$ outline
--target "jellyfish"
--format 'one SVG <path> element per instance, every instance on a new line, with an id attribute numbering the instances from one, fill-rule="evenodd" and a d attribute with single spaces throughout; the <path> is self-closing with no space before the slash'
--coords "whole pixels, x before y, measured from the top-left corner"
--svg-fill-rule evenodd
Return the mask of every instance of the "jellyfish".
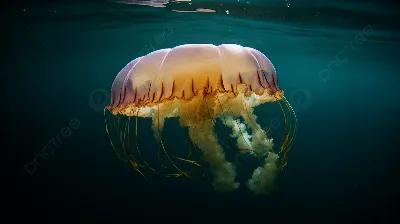
<path id="1" fill-rule="evenodd" d="M 192 178 L 200 173 L 208 173 L 212 178 L 212 186 L 216 192 L 232 192 L 240 186 L 237 176 L 237 166 L 226 157 L 226 148 L 234 149 L 238 153 L 245 153 L 256 158 L 259 164 L 252 174 L 245 182 L 245 186 L 256 194 L 268 194 L 274 190 L 276 177 L 287 164 L 287 155 L 294 142 L 297 130 L 297 120 L 294 110 L 284 96 L 284 91 L 279 88 L 275 68 L 269 59 L 258 50 L 233 44 L 224 44 L 216 46 L 211 44 L 186 44 L 171 48 L 157 50 L 130 62 L 117 74 L 111 89 L 111 102 L 105 109 L 106 130 L 110 137 L 111 143 L 119 158 L 127 162 L 141 174 L 146 177 L 145 172 L 171 177 L 185 177 Z M 270 135 L 269 128 L 264 128 L 257 122 L 258 118 L 254 112 L 255 108 L 266 103 L 277 103 L 282 120 L 283 132 L 280 144 L 276 144 Z M 169 119 L 178 120 L 180 127 L 187 130 L 184 142 L 163 138 L 164 132 L 170 132 L 174 130 L 165 130 L 165 122 Z M 139 119 L 150 126 L 157 146 L 140 147 L 147 138 L 141 134 L 138 127 Z M 217 133 L 223 129 L 230 130 L 229 141 L 220 140 Z M 171 147 L 165 144 L 166 140 L 172 142 Z M 148 153 L 157 147 L 157 153 Z M 134 118 L 135 125 L 130 124 Z M 135 131 L 130 131 L 133 125 Z M 131 144 L 133 138 L 135 143 Z"/>

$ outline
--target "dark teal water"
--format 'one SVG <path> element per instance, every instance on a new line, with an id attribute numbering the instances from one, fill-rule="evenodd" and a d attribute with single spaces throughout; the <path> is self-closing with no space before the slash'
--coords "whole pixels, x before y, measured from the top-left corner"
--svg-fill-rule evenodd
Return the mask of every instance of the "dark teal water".
<path id="1" fill-rule="evenodd" d="M 263 222 L 279 222 L 312 221 L 322 223 L 331 221 L 354 222 L 376 218 L 382 221 L 392 216 L 391 210 L 397 204 L 398 172 L 396 139 L 398 134 L 399 116 L 398 97 L 399 41 L 396 12 L 398 8 L 389 2 L 359 1 L 250 1 L 193 1 L 190 6 L 187 2 L 167 4 L 165 8 L 120 4 L 99 1 L 41 2 L 15 2 L 2 14 L 6 16 L 4 30 L 8 39 L 3 43 L 7 59 L 4 63 L 3 82 L 4 116 L 3 145 L 7 152 L 5 165 L 3 171 L 15 185 L 6 197 L 15 203 L 8 206 L 19 213 L 18 217 L 28 216 L 34 221 L 87 220 L 114 222 L 118 219 L 133 222 L 144 215 L 150 219 L 169 216 L 189 222 L 206 217 L 222 220 L 251 220 Z M 213 193 L 210 182 L 184 179 L 147 182 L 127 164 L 118 160 L 106 135 L 102 108 L 107 104 L 109 90 L 116 75 L 125 64 L 137 57 L 158 49 L 167 48 L 188 43 L 234 43 L 258 49 L 268 56 L 276 68 L 280 87 L 296 110 L 299 121 L 298 135 L 289 157 L 289 165 L 280 175 L 276 192 L 268 197 L 257 197 L 244 188 L 230 194 Z M 37 167 L 28 172 L 25 168 L 36 156 L 43 155 L 43 148 L 53 139 L 58 140 L 54 153 L 48 152 Z M 177 13 L 170 10 L 193 10 L 197 8 L 215 9 L 217 13 Z M 140 140 L 144 142 L 154 141 L 149 130 Z M 143 122 L 142 126 L 145 130 L 151 122 Z M 181 130 L 171 126 L 170 133 Z"/>

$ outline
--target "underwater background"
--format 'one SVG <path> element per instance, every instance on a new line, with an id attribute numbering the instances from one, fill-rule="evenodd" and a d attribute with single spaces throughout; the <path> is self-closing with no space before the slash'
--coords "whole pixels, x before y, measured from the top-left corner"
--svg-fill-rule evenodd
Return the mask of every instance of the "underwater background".
<path id="1" fill-rule="evenodd" d="M 302 221 L 325 223 L 336 221 L 357 223 L 375 218 L 380 221 L 399 216 L 392 211 L 398 205 L 398 160 L 399 90 L 399 30 L 397 13 L 399 8 L 393 1 L 368 1 L 232 0 L 155 1 L 151 4 L 137 5 L 132 1 L 83 1 L 14 1 L 2 9 L 4 58 L 2 65 L 3 116 L 2 144 L 6 153 L 2 166 L 6 211 L 14 220 L 27 218 L 31 221 L 54 222 L 69 220 L 79 222 L 109 222 L 159 219 L 164 222 L 177 220 L 187 222 L 203 220 L 210 222 L 225 221 L 295 222 Z M 105 130 L 103 107 L 109 103 L 111 85 L 118 72 L 131 60 L 155 50 L 189 43 L 206 43 L 215 44 L 232 43 L 257 49 L 264 53 L 274 64 L 281 88 L 297 113 L 299 124 L 298 135 L 290 152 L 288 165 L 279 176 L 275 192 L 269 196 L 256 196 L 243 187 L 232 193 L 220 194 L 214 192 L 210 181 L 179 179 L 146 181 L 128 164 L 120 161 L 113 150 Z M 51 141 L 57 141 L 53 152 L 47 152 L 33 168 L 31 163 Z M 149 130 L 139 138 L 141 142 L 154 142 L 154 137 Z M 170 133 L 181 131 L 179 125 L 168 128 L 171 142 L 181 142 Z M 177 12 L 182 11 L 194 11 L 199 8 L 216 10 L 213 12 Z M 144 129 L 151 124 L 143 122 Z"/>

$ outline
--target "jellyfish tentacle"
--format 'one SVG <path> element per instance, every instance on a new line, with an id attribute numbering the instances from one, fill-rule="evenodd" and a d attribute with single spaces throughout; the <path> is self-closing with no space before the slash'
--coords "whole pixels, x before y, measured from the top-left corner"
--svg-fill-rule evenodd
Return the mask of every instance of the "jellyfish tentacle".
<path id="1" fill-rule="evenodd" d="M 207 163 L 207 166 L 214 178 L 213 182 L 214 190 L 221 192 L 233 191 L 240 185 L 235 181 L 236 173 L 233 164 L 227 161 L 223 150 L 214 131 L 213 115 L 211 110 L 208 109 L 208 101 L 207 94 L 200 93 L 186 105 L 182 105 L 179 114 L 179 118 L 181 126 L 188 127 L 189 136 L 192 141 L 202 152 L 202 160 Z"/>
<path id="2" fill-rule="evenodd" d="M 189 159 L 192 153 L 192 148 L 191 147 L 187 142 L 186 140 L 186 145 L 188 146 L 189 150 L 189 154 L 187 156 L 188 160 Z"/>
<path id="3" fill-rule="evenodd" d="M 221 109 L 222 107 L 222 106 L 221 102 L 218 97 L 219 96 L 214 97 L 216 98 L 220 107 Z M 227 103 L 229 110 L 232 115 L 234 114 L 231 108 L 230 109 L 229 103 Z M 231 141 L 230 142 L 230 138 L 229 141 L 231 144 L 232 145 L 233 145 Z M 243 132 L 240 130 L 242 132 L 242 136 L 243 136 Z"/>
<path id="4" fill-rule="evenodd" d="M 251 145 L 254 152 L 260 156 L 263 157 L 269 153 L 267 152 L 273 152 L 273 139 L 271 138 L 267 138 L 266 133 L 257 122 L 251 122 L 251 120 L 256 120 L 257 118 L 255 114 L 254 116 L 253 110 L 247 112 L 247 114 L 243 113 L 242 112 L 242 116 L 246 124 L 248 125 L 252 132 L 252 140 Z"/>
<path id="5" fill-rule="evenodd" d="M 221 130 L 221 129 L 218 124 L 217 125 L 216 119 L 214 119 L 210 112 L 206 98 L 203 98 L 208 111 L 209 119 L 211 119 L 213 123 L 214 127 L 216 127 L 217 131 Z M 225 146 L 227 148 L 229 148 L 221 139 L 216 136 L 215 136 L 221 144 Z M 230 141 L 230 139 L 227 140 Z"/>
<path id="6" fill-rule="evenodd" d="M 135 136 L 136 148 L 139 155 L 142 159 L 144 164 L 149 168 L 147 169 L 149 169 L 154 172 L 154 173 L 159 174 L 153 167 L 149 165 L 142 155 L 141 151 L 138 145 L 139 134 L 138 133 L 138 116 L 140 109 L 139 107 L 137 110 L 137 112 L 135 126 Z"/>
<path id="7" fill-rule="evenodd" d="M 247 144 L 247 148 L 251 151 L 252 151 L 252 147 L 251 146 L 244 136 L 245 136 L 244 133 L 241 128 L 241 124 L 240 126 L 237 120 L 233 121 L 235 122 L 240 131 L 241 135 L 241 137 L 245 140 L 243 141 Z M 231 115 L 234 115 L 235 114 L 231 107 L 230 106 L 228 101 L 227 103 L 228 109 Z M 216 98 L 221 108 L 222 108 L 222 105 L 219 98 L 218 97 L 217 95 Z M 231 127 L 234 132 L 234 127 Z M 239 95 L 235 95 L 235 99 L 237 96 Z M 240 147 L 239 144 L 238 147 Z M 223 116 L 224 118 L 224 115 Z M 226 115 L 225 116 L 226 118 Z M 238 140 L 239 142 L 239 139 Z"/>
<path id="8" fill-rule="evenodd" d="M 245 150 L 245 149 L 251 152 L 252 152 L 252 148 L 250 142 L 251 135 L 246 131 L 246 127 L 245 124 L 241 123 L 240 121 L 236 120 L 231 116 L 222 116 L 221 118 L 222 122 L 232 130 L 232 134 L 230 136 L 237 139 L 237 150 Z M 231 145 L 233 145 L 231 141 L 230 140 Z"/>
<path id="9" fill-rule="evenodd" d="M 153 113 L 152 120 L 152 128 L 154 132 L 154 136 L 156 140 L 158 143 L 157 158 L 160 163 L 161 167 L 165 168 L 163 169 L 168 169 L 169 167 L 162 162 L 161 159 L 161 152 L 166 155 L 167 159 L 167 160 L 174 168 L 178 170 L 179 174 L 162 174 L 169 177 L 174 176 L 174 177 L 178 177 L 182 176 L 181 173 L 182 172 L 184 173 L 180 168 L 176 166 L 170 158 L 164 146 L 162 139 L 162 131 L 164 127 L 165 118 L 164 116 L 160 117 L 160 109 L 161 111 L 160 105 L 157 105 L 157 113 L 154 115 Z"/>
<path id="10" fill-rule="evenodd" d="M 281 146 L 280 153 L 282 152 L 285 147 L 283 146 L 286 144 L 288 135 L 287 121 L 287 117 L 284 109 L 282 106 L 281 102 L 278 101 L 279 106 L 280 106 L 283 118 L 284 126 L 284 130 L 283 137 L 280 144 Z"/>
<path id="11" fill-rule="evenodd" d="M 294 123 L 293 126 L 294 126 L 292 130 L 290 131 L 291 135 L 287 135 L 290 136 L 290 140 L 289 137 L 288 138 L 287 143 L 284 145 L 282 145 L 281 152 L 283 155 L 282 159 L 281 160 L 281 167 L 279 168 L 283 169 L 287 164 L 287 154 L 293 144 L 294 139 L 296 138 L 298 126 L 297 116 L 296 116 L 295 112 L 290 104 L 285 97 L 283 97 L 283 101 L 285 105 L 288 108 L 289 112 L 290 115 L 293 116 Z"/>
<path id="12" fill-rule="evenodd" d="M 198 161 L 190 160 L 179 157 L 175 157 L 176 159 L 190 163 L 195 165 L 199 167 L 203 167 L 199 164 L 198 165 Z"/>
<path id="13" fill-rule="evenodd" d="M 249 126 L 252 131 L 253 136 L 252 141 L 252 146 L 254 151 L 258 152 L 258 156 L 261 161 L 261 165 L 253 171 L 252 177 L 247 181 L 247 187 L 256 194 L 267 194 L 271 193 L 274 189 L 274 184 L 276 177 L 278 173 L 278 167 L 277 165 L 279 157 L 273 150 L 273 143 L 272 138 L 269 139 L 266 134 L 266 133 L 256 121 L 257 117 L 253 112 L 253 108 L 250 109 L 246 111 L 248 112 L 241 115 L 245 121 Z"/>
<path id="14" fill-rule="evenodd" d="M 189 149 L 189 153 L 186 159 L 184 158 L 180 158 L 182 157 L 175 156 L 176 159 L 186 162 L 193 164 L 199 167 L 203 167 L 198 163 L 202 161 L 200 159 L 199 161 L 191 160 L 190 158 L 193 150 L 191 144 L 190 146 L 188 142 L 189 140 L 192 144 L 194 148 L 195 146 L 195 145 L 191 140 L 189 136 L 187 136 L 187 140 L 185 141 L 187 146 Z M 183 133 L 182 134 L 183 136 Z"/>
<path id="15" fill-rule="evenodd" d="M 197 151 L 201 151 L 200 150 L 193 140 L 191 138 L 189 134 L 186 137 L 186 143 L 189 148 L 190 151 L 189 152 L 188 158 L 185 159 L 180 157 L 174 157 L 177 159 L 186 162 L 190 163 L 197 166 L 201 168 L 203 168 L 203 166 L 198 163 L 203 162 L 203 159 L 200 157 L 198 161 L 193 160 L 189 159 L 190 156 L 193 151 L 192 147 Z M 190 125 L 194 126 L 200 126 L 203 124 L 200 122 L 194 122 L 194 123 Z M 186 173 L 190 173 L 195 171 L 199 169 L 194 169 L 189 171 Z M 203 134 L 203 131 L 199 131 L 199 134 Z M 189 140 L 192 146 L 190 146 L 188 142 Z M 207 119 L 209 118 L 203 117 L 203 119 Z M 210 119 L 212 119 L 211 116 L 210 114 Z M 201 128 L 197 129 L 200 130 Z M 203 99 L 204 101 L 204 98 Z M 184 115 L 184 112 L 183 113 Z"/>
<path id="16" fill-rule="evenodd" d="M 268 157 L 264 160 L 264 164 L 255 169 L 253 173 L 251 178 L 248 180 L 247 184 L 248 188 L 256 194 L 258 195 L 261 194 L 270 194 L 274 189 L 275 184 L 274 183 L 277 175 L 279 171 L 279 169 L 277 165 L 279 157 L 278 155 L 272 152 L 268 152 Z"/>
<path id="17" fill-rule="evenodd" d="M 159 137 L 162 130 L 162 129 L 159 124 L 160 122 L 159 117 L 153 116 L 152 119 L 152 128 L 154 132 L 154 136 L 158 144 L 157 154 L 157 158 L 162 168 L 166 169 L 168 168 L 161 160 L 160 156 L 162 151 L 161 146 L 160 139 Z M 158 130 L 160 130 L 160 132 L 159 132 Z"/>
<path id="18" fill-rule="evenodd" d="M 158 123 L 158 127 L 157 129 L 159 136 L 161 145 L 164 152 L 167 158 L 172 165 L 179 173 L 179 175 L 183 175 L 189 178 L 191 178 L 188 174 L 184 172 L 177 166 L 175 164 L 171 159 L 166 150 L 164 146 L 164 145 L 160 131 L 159 125 L 159 121 Z M 158 107 L 157 114 L 159 120 L 159 104 Z"/>
<path id="19" fill-rule="evenodd" d="M 297 125 L 297 119 L 295 116 L 294 111 L 291 110 L 291 107 L 289 103 L 290 102 L 284 101 L 284 104 L 287 108 L 289 112 L 286 116 L 284 109 L 281 104 L 280 104 L 283 116 L 284 116 L 285 126 L 286 126 L 284 134 L 286 136 L 286 140 L 284 144 L 285 146 L 290 143 L 293 135 L 295 131 L 295 130 L 296 129 L 292 128 L 292 124 L 290 122 L 288 129 L 287 126 L 288 122 L 292 115 L 294 115 L 295 123 L 294 125 Z M 290 137 L 291 139 L 288 138 Z"/>
<path id="20" fill-rule="evenodd" d="M 126 156 L 130 159 L 131 164 L 136 168 L 140 167 L 142 166 L 138 160 L 130 153 L 130 144 L 129 133 L 130 117 L 128 117 L 123 130 L 120 135 L 121 136 L 122 136 L 120 140 L 121 140 L 122 147 Z M 126 137 L 128 134 L 128 138 Z M 125 143 L 126 141 L 126 145 Z"/>
<path id="21" fill-rule="evenodd" d="M 225 155 L 222 148 L 218 143 L 218 139 L 212 134 L 213 130 L 213 126 L 211 120 L 204 120 L 202 127 L 196 126 L 189 126 L 189 134 L 192 139 L 195 143 L 203 152 L 203 159 L 208 162 L 209 165 L 214 176 L 214 180 L 213 183 L 214 189 L 221 192 L 234 190 L 239 187 L 239 183 L 235 182 L 236 173 L 232 164 L 225 159 Z M 203 129 L 203 134 L 201 135 L 197 134 Z"/>
<path id="22" fill-rule="evenodd" d="M 123 127 L 121 131 L 120 129 L 120 136 L 119 134 L 121 144 L 122 146 L 122 148 L 125 154 L 126 155 L 130 158 L 131 158 L 130 153 L 125 144 L 126 135 L 127 127 L 129 127 L 129 123 L 127 122 L 126 121 L 125 126 L 122 125 L 125 125 L 120 123 Z M 129 122 L 129 119 L 128 120 Z"/>
<path id="23" fill-rule="evenodd" d="M 128 160 L 123 159 L 123 161 L 128 162 L 141 176 L 145 177 L 145 175 L 139 170 L 140 165 L 136 159 L 132 156 L 131 156 L 129 152 L 126 151 L 125 143 L 125 139 L 124 138 L 126 135 L 125 131 L 126 131 L 126 127 L 125 125 L 125 130 L 123 129 L 121 127 L 121 119 L 118 115 L 114 116 L 116 117 L 112 116 L 114 123 L 118 128 L 119 138 L 121 145 L 123 151 L 126 157 L 127 155 L 128 159 Z M 119 153 L 116 150 L 113 144 L 112 145 L 113 147 L 118 156 L 120 157 Z M 113 141 L 111 140 L 110 140 L 111 142 Z"/>
<path id="24" fill-rule="evenodd" d="M 271 138 L 271 136 L 270 131 L 271 133 L 272 120 L 270 120 L 268 127 L 268 129 L 264 132 L 266 132 L 266 136 L 269 138 Z"/>
<path id="25" fill-rule="evenodd" d="M 147 178 L 146 177 L 142 171 L 141 172 L 140 167 L 144 167 L 139 162 L 130 152 L 130 138 L 129 133 L 130 121 L 130 117 L 128 117 L 126 122 L 125 127 L 123 131 L 123 136 L 122 141 L 123 147 L 125 154 L 129 159 L 129 161 L 133 168 L 140 174 L 145 178 Z M 125 145 L 126 140 L 124 139 L 127 139 L 127 144 Z M 128 134 L 128 138 L 126 137 Z"/>
<path id="26" fill-rule="evenodd" d="M 192 145 L 195 149 L 199 150 L 196 145 L 192 140 L 190 137 L 189 133 L 186 137 L 187 140 L 186 143 L 189 148 L 190 151 L 187 159 L 186 159 L 179 157 L 174 157 L 177 159 L 186 162 L 190 163 L 199 167 L 204 167 L 200 165 L 199 162 L 202 162 L 201 157 L 199 161 L 190 160 L 189 158 L 192 152 L 192 148 L 188 143 L 187 141 L 190 141 Z M 201 123 L 194 123 L 193 126 L 201 125 Z M 199 132 L 202 134 L 203 134 L 203 132 Z M 188 173 L 191 171 L 186 172 Z M 193 169 L 192 172 L 194 171 Z"/>
<path id="27" fill-rule="evenodd" d="M 119 118 L 118 120 L 118 115 L 117 115 L 114 120 L 114 126 L 115 124 L 118 130 L 118 137 L 120 138 L 118 138 L 120 145 L 121 143 L 122 152 L 126 159 L 126 155 L 123 143 L 121 140 L 121 135 L 122 133 L 121 128 L 121 124 Z M 128 157 L 128 162 L 130 162 L 130 160 Z"/>
<path id="28" fill-rule="evenodd" d="M 106 126 L 106 131 L 108 135 L 111 145 L 114 151 L 119 159 L 125 162 L 129 162 L 128 161 L 121 157 L 121 156 L 116 149 L 113 143 L 110 132 L 111 124 L 111 122 L 109 118 L 110 128 L 108 128 L 106 115 L 106 111 L 104 111 L 105 120 Z"/>
<path id="29" fill-rule="evenodd" d="M 235 120 L 236 126 L 232 126 L 233 122 L 233 118 L 231 116 L 226 123 L 236 129 L 232 129 L 236 132 L 236 137 L 240 132 L 243 139 L 248 139 L 249 147 L 252 151 L 261 161 L 262 165 L 257 168 L 253 173 L 252 177 L 248 180 L 247 185 L 254 193 L 259 194 L 269 193 L 273 190 L 275 178 L 278 172 L 277 163 L 279 156 L 273 152 L 273 144 L 272 139 L 267 138 L 266 133 L 256 121 L 257 117 L 253 113 L 253 106 L 249 109 L 244 105 L 241 109 L 238 105 L 238 102 L 245 102 L 249 99 L 241 91 L 234 99 L 226 103 L 231 115 L 240 115 L 244 120 L 243 125 L 239 120 Z M 247 132 L 245 131 L 246 123 L 252 131 L 252 136 L 246 138 Z M 230 103 L 235 104 L 234 110 L 233 112 Z"/>
<path id="30" fill-rule="evenodd" d="M 167 166 L 163 165 L 163 162 L 162 164 L 160 156 L 161 150 L 161 148 L 160 143 L 157 151 L 157 155 L 158 161 L 159 161 L 161 166 L 166 169 L 169 168 Z"/>
<path id="31" fill-rule="evenodd" d="M 253 125 L 258 128 L 259 131 L 264 131 L 267 139 L 272 139 L 269 133 L 270 133 L 271 123 L 272 122 L 271 120 L 267 130 L 265 132 L 261 127 L 258 123 L 257 124 L 256 117 L 251 116 L 249 110 L 250 112 L 250 107 L 252 111 L 251 114 L 253 111 L 253 105 L 249 105 L 249 108 L 248 106 L 249 100 L 245 101 L 247 102 L 243 102 L 244 110 L 246 114 L 246 115 L 249 119 L 249 120 L 252 124 Z M 254 105 L 254 101 L 250 101 L 253 103 Z M 272 147 L 271 149 L 273 151 L 274 151 Z"/>
<path id="32" fill-rule="evenodd" d="M 109 128 L 107 126 L 107 129 L 109 136 L 111 144 L 113 148 L 119 159 L 130 164 L 141 176 L 145 177 L 145 175 L 139 169 L 140 165 L 138 161 L 132 156 L 128 150 L 129 150 L 125 144 L 127 131 L 129 130 L 129 124 L 127 123 L 126 122 L 125 127 L 121 128 L 122 124 L 121 123 L 121 118 L 117 115 L 115 116 L 111 116 L 110 123 L 110 124 L 114 122 L 114 126 L 115 125 L 118 127 L 119 139 L 124 154 L 127 159 L 122 158 L 120 153 L 118 153 L 112 140 Z M 130 143 L 129 140 L 129 135 L 128 137 L 128 148 Z"/>
<path id="33" fill-rule="evenodd" d="M 194 146 L 193 141 L 192 143 L 190 139 L 189 137 L 184 135 L 183 130 L 181 132 L 183 139 L 185 139 L 185 142 L 188 148 L 189 148 L 189 152 L 187 156 L 187 159 L 190 159 L 191 156 L 193 151 L 192 147 L 193 146 Z M 189 140 L 192 144 L 192 146 L 188 143 Z"/>
<path id="34" fill-rule="evenodd" d="M 191 156 L 193 151 L 194 151 L 192 147 L 194 147 L 196 149 L 195 145 L 191 140 L 189 136 L 185 136 L 184 132 L 183 134 L 183 130 L 182 128 L 181 133 L 184 140 L 185 138 L 185 143 L 187 146 L 189 150 L 187 157 L 188 161 L 189 160 Z M 187 142 L 190 141 L 191 143 L 191 145 Z"/>
<path id="35" fill-rule="evenodd" d="M 285 103 L 285 104 L 288 108 L 290 113 L 293 117 L 294 121 L 293 133 L 290 141 L 290 146 L 292 145 L 295 138 L 296 138 L 298 126 L 298 123 L 296 114 L 294 110 L 290 104 L 284 96 L 283 100 Z"/>

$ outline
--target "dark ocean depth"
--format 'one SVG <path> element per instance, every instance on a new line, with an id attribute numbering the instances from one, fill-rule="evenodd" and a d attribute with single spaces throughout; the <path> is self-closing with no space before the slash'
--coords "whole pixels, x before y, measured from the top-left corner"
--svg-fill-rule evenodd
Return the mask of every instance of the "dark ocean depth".
<path id="1" fill-rule="evenodd" d="M 382 223 L 396 216 L 393 208 L 399 208 L 398 179 L 399 148 L 396 140 L 399 136 L 399 33 L 398 6 L 391 1 L 244 0 L 160 1 L 145 5 L 127 4 L 135 1 L 83 1 L 14 1 L 2 10 L 3 20 L 4 54 L 2 66 L 3 117 L 2 144 L 5 151 L 3 167 L 3 182 L 5 198 L 6 215 L 12 214 L 13 220 L 26 218 L 30 221 L 58 223 L 67 219 L 78 223 L 101 222 L 167 222 L 176 220 L 190 222 L 203 220 L 208 223 L 227 222 L 290 223 L 302 221 L 321 223 L 362 223 L 373 218 Z M 111 145 L 105 129 L 103 109 L 110 101 L 110 90 L 117 73 L 131 60 L 156 50 L 184 44 L 236 44 L 257 49 L 265 54 L 274 64 L 281 88 L 296 112 L 298 119 L 298 135 L 290 152 L 288 165 L 279 175 L 274 192 L 268 196 L 256 196 L 243 185 L 235 192 L 224 194 L 214 192 L 209 178 L 191 180 L 187 178 L 146 180 L 128 164 L 119 160 Z M 166 121 L 165 140 L 169 147 L 186 149 L 184 131 L 174 119 Z M 139 140 L 143 147 L 157 147 L 149 120 L 141 119 Z M 261 123 L 269 111 L 257 110 Z M 216 12 L 181 12 L 209 8 Z M 283 127 L 275 117 L 276 133 Z M 53 151 L 45 148 L 50 144 L 56 144 Z M 240 163 L 252 164 L 242 157 Z"/>

